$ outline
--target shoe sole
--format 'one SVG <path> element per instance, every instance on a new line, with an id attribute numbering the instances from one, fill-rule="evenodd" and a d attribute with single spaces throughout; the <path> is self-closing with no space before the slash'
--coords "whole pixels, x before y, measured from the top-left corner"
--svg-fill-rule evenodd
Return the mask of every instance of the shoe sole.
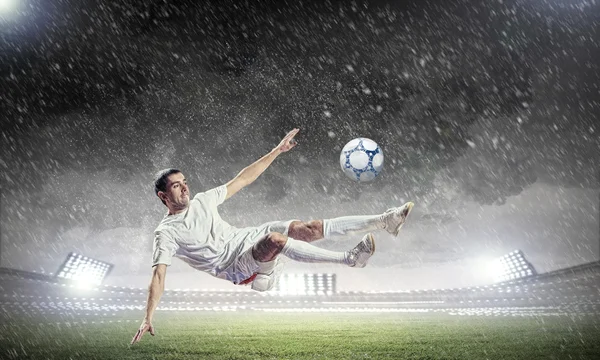
<path id="1" fill-rule="evenodd" d="M 370 255 L 373 255 L 375 251 L 375 244 L 374 237 L 370 232 L 368 235 L 368 238 L 371 244 L 371 250 L 372 248 Z"/>
<path id="2" fill-rule="evenodd" d="M 408 210 L 403 222 L 397 226 L 395 230 L 394 231 L 394 236 L 396 236 L 397 237 L 402 227 L 405 223 L 411 211 L 414 206 L 414 204 L 413 202 L 409 202 L 408 205 Z"/>
<path id="3" fill-rule="evenodd" d="M 369 253 L 369 257 L 360 265 L 355 265 L 355 267 L 362 268 L 364 268 L 367 264 L 370 257 L 374 254 L 375 250 L 375 244 L 374 237 L 370 232 L 367 236 L 371 246 L 371 252 Z M 357 261 L 358 264 L 361 261 Z"/>

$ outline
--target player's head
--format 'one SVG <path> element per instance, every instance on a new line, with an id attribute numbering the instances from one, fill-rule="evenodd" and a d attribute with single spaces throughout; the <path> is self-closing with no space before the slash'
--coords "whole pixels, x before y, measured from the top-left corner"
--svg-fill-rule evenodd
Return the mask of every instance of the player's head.
<path id="1" fill-rule="evenodd" d="M 189 189 L 185 178 L 179 169 L 168 168 L 160 171 L 156 174 L 154 182 L 154 190 L 156 194 L 167 207 L 176 210 L 186 208 L 189 203 Z"/>

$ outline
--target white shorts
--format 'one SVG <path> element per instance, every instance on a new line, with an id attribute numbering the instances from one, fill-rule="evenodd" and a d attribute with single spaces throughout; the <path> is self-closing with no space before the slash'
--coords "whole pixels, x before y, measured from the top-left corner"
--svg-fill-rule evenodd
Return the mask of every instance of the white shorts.
<path id="1" fill-rule="evenodd" d="M 217 277 L 231 281 L 235 284 L 239 284 L 250 278 L 257 272 L 259 265 L 257 261 L 253 258 L 252 249 L 255 243 L 262 239 L 271 232 L 277 232 L 287 236 L 291 222 L 300 220 L 290 220 L 286 221 L 274 221 L 263 224 L 257 227 L 238 229 L 234 236 L 239 236 L 245 238 L 238 248 L 234 255 L 235 256 L 231 264 L 216 275 Z"/>

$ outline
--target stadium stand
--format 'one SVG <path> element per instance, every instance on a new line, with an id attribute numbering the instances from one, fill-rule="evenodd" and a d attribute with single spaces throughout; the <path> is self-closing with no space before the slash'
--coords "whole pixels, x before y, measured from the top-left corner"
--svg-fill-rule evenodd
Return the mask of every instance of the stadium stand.
<path id="1" fill-rule="evenodd" d="M 255 292 L 244 286 L 236 291 L 173 289 L 166 289 L 157 311 L 270 311 L 317 312 L 321 311 L 344 312 L 358 311 L 395 312 L 441 312 L 464 315 L 513 315 L 574 314 L 600 314 L 600 261 L 515 280 L 484 286 L 448 289 L 364 292 L 336 291 L 315 293 L 310 295 L 297 295 L 274 292 L 262 293 Z M 74 317 L 86 315 L 115 315 L 123 311 L 144 309 L 147 293 L 146 288 L 136 288 L 101 286 L 83 290 L 67 280 L 48 275 L 4 268 L 0 268 L 0 313 L 6 316 L 61 314 Z"/>

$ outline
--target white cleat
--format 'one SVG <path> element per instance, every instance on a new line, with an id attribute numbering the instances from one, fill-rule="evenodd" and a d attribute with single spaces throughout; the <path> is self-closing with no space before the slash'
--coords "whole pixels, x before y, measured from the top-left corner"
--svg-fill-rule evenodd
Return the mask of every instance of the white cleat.
<path id="1" fill-rule="evenodd" d="M 272 271 L 268 274 L 258 273 L 255 278 L 251 283 L 251 287 L 253 290 L 262 292 L 272 290 L 277 283 L 280 277 L 283 270 L 283 262 L 276 258 L 276 263 Z"/>
<path id="2" fill-rule="evenodd" d="M 414 206 L 414 202 L 408 202 L 403 205 L 399 207 L 388 209 L 383 215 L 383 221 L 385 225 L 384 229 L 394 236 L 398 236 L 400 230 L 406 221 L 407 218 L 411 211 Z"/>
<path id="3" fill-rule="evenodd" d="M 373 235 L 370 233 L 365 235 L 360 243 L 348 252 L 348 256 L 349 266 L 361 268 L 365 267 L 369 259 L 373 254 L 375 250 L 375 244 Z"/>

